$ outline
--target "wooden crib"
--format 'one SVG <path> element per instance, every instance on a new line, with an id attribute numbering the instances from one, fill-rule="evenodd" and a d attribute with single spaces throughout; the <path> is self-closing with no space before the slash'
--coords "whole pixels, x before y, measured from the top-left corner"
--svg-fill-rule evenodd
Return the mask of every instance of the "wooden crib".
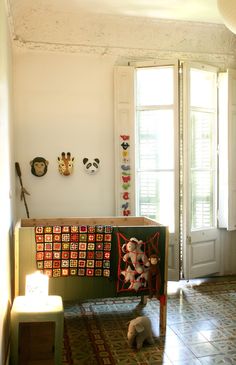
<path id="1" fill-rule="evenodd" d="M 160 302 L 160 327 L 161 333 L 165 333 L 166 325 L 167 289 L 168 249 L 168 241 L 169 237 L 168 228 L 159 224 L 155 221 L 144 217 L 94 217 L 86 218 L 59 218 L 25 219 L 20 220 L 16 225 L 15 230 L 15 296 L 25 295 L 25 283 L 26 275 L 33 273 L 38 269 L 36 261 L 36 250 L 35 227 L 49 227 L 80 226 L 111 226 L 113 230 L 113 237 L 111 247 L 111 273 L 109 277 L 66 276 L 54 277 L 50 277 L 49 282 L 49 295 L 60 295 L 65 300 L 82 300 L 96 298 L 105 298 L 121 296 L 140 296 L 143 302 L 147 299 L 148 291 L 144 290 L 118 290 L 118 279 L 119 251 L 117 238 L 119 234 L 123 237 L 136 237 L 144 242 L 151 235 L 158 236 L 158 241 L 160 257 L 160 274 L 161 278 L 160 295 L 158 298 Z"/>

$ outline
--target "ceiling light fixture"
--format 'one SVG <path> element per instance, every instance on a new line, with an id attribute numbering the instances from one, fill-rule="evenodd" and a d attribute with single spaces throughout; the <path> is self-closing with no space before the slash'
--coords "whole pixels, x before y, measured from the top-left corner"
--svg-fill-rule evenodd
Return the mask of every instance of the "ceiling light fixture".
<path id="1" fill-rule="evenodd" d="M 223 21 L 226 27 L 234 33 L 236 34 L 236 1 L 234 0 L 217 0 L 218 9 L 223 19 Z"/>

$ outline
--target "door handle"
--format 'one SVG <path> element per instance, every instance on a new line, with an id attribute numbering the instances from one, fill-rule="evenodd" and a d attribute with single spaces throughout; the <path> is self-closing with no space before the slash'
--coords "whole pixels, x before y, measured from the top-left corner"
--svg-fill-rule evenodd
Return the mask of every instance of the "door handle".
<path id="1" fill-rule="evenodd" d="M 187 236 L 187 244 L 191 245 L 192 241 L 191 240 L 191 236 Z"/>

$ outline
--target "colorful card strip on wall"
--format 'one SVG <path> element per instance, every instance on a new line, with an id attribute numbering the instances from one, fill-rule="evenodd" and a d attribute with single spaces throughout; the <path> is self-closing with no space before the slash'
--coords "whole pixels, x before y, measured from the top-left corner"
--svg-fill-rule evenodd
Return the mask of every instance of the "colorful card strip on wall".
<path id="1" fill-rule="evenodd" d="M 39 226 L 35 227 L 36 259 L 37 269 L 51 277 L 72 276 L 105 277 L 110 277 L 110 261 L 111 255 L 112 227 L 100 225 L 92 226 L 83 225 L 81 226 Z"/>
<path id="2" fill-rule="evenodd" d="M 122 134 L 124 135 L 120 135 L 120 158 L 121 164 L 120 162 L 121 180 L 120 182 L 121 184 L 120 209 L 121 215 L 126 216 L 132 215 L 131 210 L 131 199 L 130 201 L 131 193 L 130 195 L 132 181 L 131 180 L 131 175 L 130 154 L 130 136 L 128 135 Z"/>

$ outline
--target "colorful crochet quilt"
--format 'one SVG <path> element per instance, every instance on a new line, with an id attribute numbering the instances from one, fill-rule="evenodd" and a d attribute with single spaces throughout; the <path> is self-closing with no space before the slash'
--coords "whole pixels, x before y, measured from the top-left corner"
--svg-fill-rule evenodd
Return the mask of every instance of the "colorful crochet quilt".
<path id="1" fill-rule="evenodd" d="M 35 226 L 36 257 L 37 269 L 51 277 L 81 276 L 96 277 L 110 277 L 110 267 L 112 232 L 113 227 L 105 225 L 100 225 L 92 226 L 83 225 L 79 226 Z"/>

